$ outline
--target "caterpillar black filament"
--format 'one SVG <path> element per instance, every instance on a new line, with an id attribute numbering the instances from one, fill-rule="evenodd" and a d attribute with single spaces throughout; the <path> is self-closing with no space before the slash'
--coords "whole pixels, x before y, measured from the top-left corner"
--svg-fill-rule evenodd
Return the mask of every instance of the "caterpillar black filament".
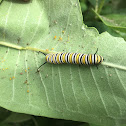
<path id="1" fill-rule="evenodd" d="M 46 57 L 46 62 L 39 67 L 38 69 L 43 65 L 46 63 L 59 64 L 67 63 L 72 64 L 84 64 L 89 65 L 93 64 L 91 65 L 100 64 L 104 60 L 102 56 L 98 55 L 96 55 L 96 54 L 98 50 L 98 48 L 95 54 L 89 54 L 73 53 L 57 53 L 53 54 L 51 53 L 46 55 L 44 54 Z"/>

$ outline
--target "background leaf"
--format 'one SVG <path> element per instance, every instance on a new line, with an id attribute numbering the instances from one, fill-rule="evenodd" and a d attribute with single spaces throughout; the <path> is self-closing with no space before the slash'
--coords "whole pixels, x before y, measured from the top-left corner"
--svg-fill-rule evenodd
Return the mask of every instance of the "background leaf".
<path id="1" fill-rule="evenodd" d="M 8 118 L 10 116 L 11 112 L 5 109 L 1 108 L 0 109 L 0 122 L 4 122 L 3 121 L 7 119 L 5 118 Z"/>
<path id="2" fill-rule="evenodd" d="M 112 29 L 116 32 L 126 40 L 126 26 L 125 19 L 126 21 L 125 16 L 126 15 L 124 12 L 121 14 L 112 14 L 104 15 L 100 15 L 97 13 L 96 13 L 99 18 L 104 24 Z"/>
<path id="3" fill-rule="evenodd" d="M 31 116 L 29 115 L 16 113 L 11 113 L 11 115 L 4 121 L 11 123 L 18 123 L 26 121 L 31 119 Z"/>
<path id="4" fill-rule="evenodd" d="M 0 49 L 0 60 L 1 58 L 0 67 L 0 106 L 1 106 L 15 112 L 17 112 L 35 115 L 56 118 L 86 122 L 107 126 L 120 125 L 126 122 L 125 118 L 126 116 L 126 102 L 125 100 L 126 92 L 125 81 L 126 83 L 125 71 L 115 68 L 110 68 L 103 65 L 99 65 L 98 69 L 94 66 L 83 66 L 67 64 L 58 65 L 50 64 L 46 64 L 41 68 L 40 72 L 36 73 L 37 68 L 43 63 L 45 62 L 45 56 L 29 50 L 18 50 L 1 46 Z M 104 57 L 105 61 L 118 66 L 126 66 L 125 57 L 126 49 L 125 51 L 126 46 L 125 41 L 121 38 L 117 38 L 110 35 L 106 32 L 100 35 L 95 28 L 87 28 L 83 23 L 80 8 L 78 1 L 72 0 L 65 0 L 61 1 L 57 0 L 53 1 L 47 0 L 39 1 L 41 0 L 32 1 L 25 3 L 22 1 L 15 0 L 9 1 L 5 0 L 0 7 L 0 35 L 1 41 L 12 43 L 24 47 L 28 46 L 41 49 L 46 49 L 50 50 L 54 48 L 53 52 L 71 52 L 90 53 L 94 54 L 98 48 L 98 53 Z"/>

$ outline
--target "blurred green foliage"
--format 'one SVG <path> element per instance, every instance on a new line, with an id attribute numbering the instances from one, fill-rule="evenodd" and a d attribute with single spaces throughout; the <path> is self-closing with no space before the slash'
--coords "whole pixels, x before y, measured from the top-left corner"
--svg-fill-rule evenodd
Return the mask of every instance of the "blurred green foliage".
<path id="1" fill-rule="evenodd" d="M 80 0 L 80 3 L 82 10 L 83 15 L 84 23 L 85 24 L 89 27 L 95 27 L 99 32 L 100 33 L 107 31 L 108 32 L 112 35 L 116 37 L 123 37 L 126 41 L 126 18 L 125 20 L 126 14 L 126 1 L 124 0 Z"/>
<path id="2" fill-rule="evenodd" d="M 89 124 L 83 122 L 71 121 L 69 120 L 55 119 L 44 117 L 35 116 L 24 114 L 23 114 L 12 112 L 3 108 L 0 108 L 0 126 L 89 126 Z"/>

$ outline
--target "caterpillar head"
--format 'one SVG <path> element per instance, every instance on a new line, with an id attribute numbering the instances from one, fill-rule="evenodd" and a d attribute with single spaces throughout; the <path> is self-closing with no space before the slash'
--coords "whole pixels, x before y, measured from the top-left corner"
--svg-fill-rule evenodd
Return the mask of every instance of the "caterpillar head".
<path id="1" fill-rule="evenodd" d="M 96 59 L 95 60 L 96 62 L 94 63 L 98 64 L 103 62 L 104 60 L 104 58 L 103 57 L 99 55 L 95 55 Z"/>

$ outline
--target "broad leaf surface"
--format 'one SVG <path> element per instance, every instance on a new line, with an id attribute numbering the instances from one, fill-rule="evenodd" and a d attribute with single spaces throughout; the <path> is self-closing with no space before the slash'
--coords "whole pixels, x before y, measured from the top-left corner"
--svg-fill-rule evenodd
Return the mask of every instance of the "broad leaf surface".
<path id="1" fill-rule="evenodd" d="M 58 65 L 50 64 L 45 64 L 40 70 L 40 72 L 36 73 L 37 68 L 43 63 L 45 62 L 45 56 L 29 50 L 18 50 L 0 45 L 0 90 L 0 106 L 16 112 L 62 119 L 81 121 L 108 126 L 119 125 L 126 122 L 126 76 L 126 71 L 114 68 L 107 67 L 101 64 L 98 67 L 94 66 L 83 66 L 67 64 Z M 126 66 L 126 42 L 121 38 L 113 37 L 106 32 L 100 35 L 98 35 L 97 29 L 91 28 L 87 28 L 83 23 L 79 4 L 80 3 L 74 0 L 32 0 L 32 2 L 27 3 L 21 2 L 18 0 L 5 0 L 0 6 L 0 37 L 2 41 L 11 43 L 25 47 L 28 46 L 41 49 L 47 49 L 51 50 L 53 47 L 55 52 L 70 52 L 89 53 L 94 54 L 98 47 L 98 54 L 104 57 L 105 61 L 118 66 Z M 58 40 L 60 35 L 63 39 L 58 41 Z M 53 36 L 57 36 L 56 40 Z"/>

